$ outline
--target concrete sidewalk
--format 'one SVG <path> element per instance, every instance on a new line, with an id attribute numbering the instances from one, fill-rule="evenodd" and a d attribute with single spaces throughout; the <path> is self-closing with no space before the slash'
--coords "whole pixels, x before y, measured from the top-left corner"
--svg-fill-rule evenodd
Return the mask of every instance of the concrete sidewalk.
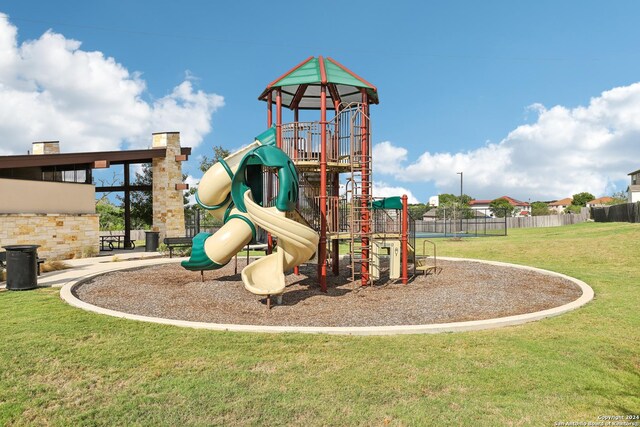
<path id="1" fill-rule="evenodd" d="M 38 276 L 38 287 L 61 287 L 68 283 L 77 281 L 108 271 L 127 269 L 174 262 L 179 262 L 188 258 L 172 258 L 164 257 L 160 252 L 140 252 L 122 251 L 109 256 L 101 256 L 90 258 L 85 258 L 66 260 L 62 261 L 72 268 L 45 273 Z M 0 289 L 6 289 L 6 281 L 0 284 Z"/>

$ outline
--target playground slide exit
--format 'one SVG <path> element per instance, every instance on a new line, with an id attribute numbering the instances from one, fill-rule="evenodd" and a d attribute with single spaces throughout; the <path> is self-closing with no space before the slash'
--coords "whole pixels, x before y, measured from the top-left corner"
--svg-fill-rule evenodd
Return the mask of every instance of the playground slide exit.
<path id="1" fill-rule="evenodd" d="M 316 232 L 304 224 L 288 217 L 286 211 L 281 211 L 276 207 L 263 208 L 254 202 L 251 197 L 251 193 L 247 191 L 244 196 L 244 200 L 248 215 L 256 225 L 266 230 L 278 238 L 278 244 L 276 252 L 259 259 L 245 267 L 241 274 L 246 290 L 258 295 L 277 295 L 282 293 L 286 286 L 284 273 L 294 267 L 309 260 L 315 252 L 318 244 L 319 237 Z"/>
<path id="2" fill-rule="evenodd" d="M 256 225 L 278 237 L 277 251 L 250 264 L 242 271 L 242 278 L 246 289 L 258 295 L 277 295 L 282 293 L 285 287 L 284 272 L 312 258 L 318 243 L 318 235 L 305 224 L 287 217 L 287 212 L 295 211 L 298 177 L 290 159 L 280 150 L 274 147 L 275 133 L 273 128 L 256 137 L 254 142 L 218 162 L 205 173 L 199 185 L 196 195 L 197 202 L 214 216 L 225 223 L 215 234 L 201 233 L 194 237 L 191 258 L 181 263 L 183 267 L 190 270 L 201 270 L 221 268 L 256 235 Z M 275 168 L 278 172 L 279 190 L 274 207 L 265 208 L 253 201 L 254 193 L 262 200 L 262 165 Z"/>

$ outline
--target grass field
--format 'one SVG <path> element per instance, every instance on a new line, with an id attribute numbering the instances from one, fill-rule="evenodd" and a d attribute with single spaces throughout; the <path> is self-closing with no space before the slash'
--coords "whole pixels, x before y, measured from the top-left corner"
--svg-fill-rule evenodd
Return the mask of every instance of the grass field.
<path id="1" fill-rule="evenodd" d="M 135 322 L 98 315 L 71 308 L 59 299 L 59 289 L 0 293 L 0 425 L 336 425 L 520 425 L 551 426 L 558 422 L 598 422 L 600 416 L 640 414 L 640 224 L 584 224 L 558 228 L 510 230 L 507 237 L 438 241 L 438 254 L 522 263 L 560 272 L 582 279 L 593 287 L 597 296 L 591 303 L 573 312 L 554 318 L 510 328 L 467 333 L 386 337 L 344 337 L 285 334 L 268 335 L 204 331 Z"/>

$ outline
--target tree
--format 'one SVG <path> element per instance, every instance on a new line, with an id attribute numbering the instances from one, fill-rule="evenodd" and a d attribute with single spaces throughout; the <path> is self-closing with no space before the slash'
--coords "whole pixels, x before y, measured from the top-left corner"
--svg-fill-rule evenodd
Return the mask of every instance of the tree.
<path id="1" fill-rule="evenodd" d="M 573 205 L 573 204 L 566 207 L 568 208 L 565 208 L 564 213 L 569 214 L 579 214 L 581 211 L 582 207 L 581 206 Z"/>
<path id="2" fill-rule="evenodd" d="M 510 204 L 508 200 L 503 198 L 494 199 L 494 200 L 490 202 L 489 207 L 490 210 L 495 217 L 502 218 L 506 216 L 512 216 L 515 207 Z"/>
<path id="3" fill-rule="evenodd" d="M 543 202 L 537 201 L 532 203 L 531 204 L 531 215 L 534 216 L 539 216 L 550 215 L 551 213 L 547 203 Z"/>
<path id="4" fill-rule="evenodd" d="M 464 194 L 461 196 L 457 196 L 453 194 L 448 193 L 444 193 L 439 195 L 439 206 L 445 205 L 446 206 L 451 206 L 457 203 L 461 203 L 463 205 L 468 205 L 471 200 L 474 200 L 471 196 Z"/>
<path id="5" fill-rule="evenodd" d="M 452 218 L 454 217 L 458 219 L 463 218 L 469 219 L 474 217 L 474 212 L 469 206 L 469 202 L 474 199 L 470 196 L 465 194 L 461 196 L 457 196 L 449 193 L 439 194 L 439 205 L 437 209 L 437 218 Z"/>
<path id="6" fill-rule="evenodd" d="M 150 229 L 153 222 L 153 199 L 151 191 L 133 191 L 130 196 L 131 216 L 131 225 L 133 229 Z M 151 164 L 142 164 L 142 173 L 136 172 L 134 181 L 132 185 L 152 185 L 153 180 L 152 175 L 152 168 Z"/>
<path id="7" fill-rule="evenodd" d="M 214 165 L 218 162 L 218 160 L 229 156 L 231 152 L 221 146 L 214 146 L 212 147 L 214 154 L 213 158 L 204 155 L 200 162 L 199 168 L 204 174 Z M 200 215 L 201 209 L 199 205 L 195 204 L 191 206 L 188 206 L 188 195 L 195 195 L 199 183 L 195 186 L 190 188 L 188 192 L 185 195 L 185 214 L 187 217 L 191 217 L 195 215 Z M 217 226 L 222 225 L 221 221 L 211 215 L 204 215 L 201 220 L 201 227 Z M 186 180 L 186 175 L 182 178 Z"/>
<path id="8" fill-rule="evenodd" d="M 102 198 L 96 204 L 96 211 L 99 215 L 99 224 L 100 230 L 106 231 L 115 230 L 124 230 L 124 215 L 122 207 L 114 205 L 108 198 Z"/>
<path id="9" fill-rule="evenodd" d="M 430 206 L 422 203 L 418 203 L 420 204 L 409 204 L 408 206 L 408 210 L 411 217 L 415 219 L 422 219 L 424 214 L 430 210 L 431 208 Z"/>
<path id="10" fill-rule="evenodd" d="M 580 193 L 574 194 L 572 200 L 572 205 L 576 206 L 585 207 L 587 203 L 595 199 L 595 197 L 590 193 L 586 192 L 582 192 Z"/>
<path id="11" fill-rule="evenodd" d="M 218 159 L 222 159 L 230 155 L 230 151 L 226 149 L 221 146 L 213 146 L 212 148 L 214 152 L 214 157 L 210 158 L 206 156 L 203 157 L 200 163 L 200 169 L 203 173 L 210 169 L 214 164 L 218 162 Z"/>
<path id="12" fill-rule="evenodd" d="M 112 187 L 121 185 L 121 180 L 117 173 L 118 172 L 113 172 L 111 177 L 108 179 L 102 178 L 98 179 L 100 186 L 105 187 Z M 103 192 L 101 196 L 96 201 L 96 205 L 101 201 L 106 200 L 108 201 L 109 196 L 114 192 Z"/>
<path id="13" fill-rule="evenodd" d="M 628 201 L 628 195 L 626 191 L 621 191 L 616 192 L 612 194 L 613 201 L 612 201 L 606 204 L 610 205 L 614 205 L 618 204 L 627 203 Z"/>
<path id="14" fill-rule="evenodd" d="M 217 163 L 219 159 L 225 158 L 231 154 L 229 150 L 226 149 L 221 146 L 213 146 L 212 148 L 214 152 L 214 157 L 210 158 L 204 155 L 200 162 L 199 169 L 205 174 L 211 167 Z M 194 195 L 197 190 L 197 186 L 189 189 L 189 195 Z"/>

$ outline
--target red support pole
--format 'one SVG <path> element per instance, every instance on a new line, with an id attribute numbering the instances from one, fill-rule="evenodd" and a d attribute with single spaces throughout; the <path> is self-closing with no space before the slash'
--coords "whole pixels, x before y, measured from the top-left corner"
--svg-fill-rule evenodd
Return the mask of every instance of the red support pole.
<path id="1" fill-rule="evenodd" d="M 321 131 L 320 171 L 320 189 L 319 193 L 320 213 L 320 222 L 321 222 L 318 252 L 318 279 L 320 286 L 322 292 L 327 292 L 326 276 L 327 276 L 326 254 L 327 238 L 327 181 L 326 136 L 326 127 L 327 123 L 326 118 L 326 84 L 321 85 L 321 117 L 320 121 Z"/>
<path id="2" fill-rule="evenodd" d="M 334 203 L 332 203 L 332 223 L 333 231 L 339 234 L 339 213 L 339 173 L 333 173 L 333 197 Z M 339 276 L 339 239 L 337 237 L 332 240 L 332 272 L 334 276 Z"/>
<path id="3" fill-rule="evenodd" d="M 294 163 L 297 157 L 298 145 L 298 129 L 299 111 L 297 107 L 294 110 L 294 134 L 292 150 L 293 157 Z M 299 276 L 299 266 L 296 265 L 294 268 L 294 274 Z M 300 205 L 298 200 L 296 203 L 296 209 Z"/>
<path id="4" fill-rule="evenodd" d="M 268 111 L 267 109 L 267 123 L 269 129 L 273 124 L 273 110 L 272 106 L 273 102 L 273 90 L 270 89 L 267 102 Z M 268 174 L 267 181 L 267 194 L 266 198 L 267 203 L 271 198 L 273 193 L 273 182 L 271 174 Z M 271 254 L 273 249 L 273 239 L 271 233 L 267 233 L 267 254 Z"/>
<path id="5" fill-rule="evenodd" d="M 368 160 L 369 150 L 369 143 L 368 132 L 369 124 L 367 118 L 367 106 L 368 98 L 364 87 L 361 91 L 362 96 L 363 112 L 361 122 L 361 151 L 362 159 L 361 163 L 362 189 L 361 211 L 362 227 L 361 251 L 362 255 L 361 276 L 361 285 L 366 287 L 369 283 L 369 262 L 367 261 L 369 257 L 369 245 L 370 243 L 368 235 L 370 232 L 368 223 L 369 221 L 368 201 L 370 193 L 369 176 L 369 164 Z"/>
<path id="6" fill-rule="evenodd" d="M 293 156 L 293 161 L 297 160 L 298 151 L 299 147 L 299 127 L 298 123 L 299 119 L 299 109 L 296 107 L 294 110 L 294 126 L 293 131 L 294 129 L 293 138 L 293 144 L 291 148 Z"/>
<path id="7" fill-rule="evenodd" d="M 401 197 L 402 203 L 402 213 L 401 246 L 401 278 L 403 284 L 408 284 L 408 198 L 406 194 Z"/>
<path id="8" fill-rule="evenodd" d="M 334 100 L 334 110 L 335 110 L 333 139 L 332 143 L 334 147 L 334 155 L 335 159 L 339 159 L 342 153 L 340 151 L 340 137 L 339 133 L 340 129 L 339 120 L 339 109 L 340 103 L 338 100 Z M 333 185 L 334 187 L 333 195 L 335 199 L 334 214 L 335 231 L 339 235 L 340 227 L 340 197 L 339 193 L 340 177 L 339 172 L 335 173 Z M 332 268 L 334 276 L 339 276 L 339 247 L 340 241 L 336 237 L 333 241 L 332 251 L 334 255 Z"/>
<path id="9" fill-rule="evenodd" d="M 269 93 L 267 101 L 267 127 L 269 128 L 273 125 L 273 121 L 272 116 L 273 116 L 272 107 L 272 91 L 269 91 Z"/>
<path id="10" fill-rule="evenodd" d="M 278 148 L 282 148 L 282 91 L 280 87 L 277 89 L 276 100 L 276 144 Z"/>
<path id="11" fill-rule="evenodd" d="M 282 92 L 279 86 L 276 93 L 276 145 L 278 148 L 282 148 L 282 96 L 281 94 Z M 269 232 L 267 235 L 267 253 L 271 255 L 273 248 L 273 237 Z M 272 195 L 272 189 L 269 193 L 269 197 L 273 196 Z M 271 183 L 271 174 L 268 181 Z"/>

